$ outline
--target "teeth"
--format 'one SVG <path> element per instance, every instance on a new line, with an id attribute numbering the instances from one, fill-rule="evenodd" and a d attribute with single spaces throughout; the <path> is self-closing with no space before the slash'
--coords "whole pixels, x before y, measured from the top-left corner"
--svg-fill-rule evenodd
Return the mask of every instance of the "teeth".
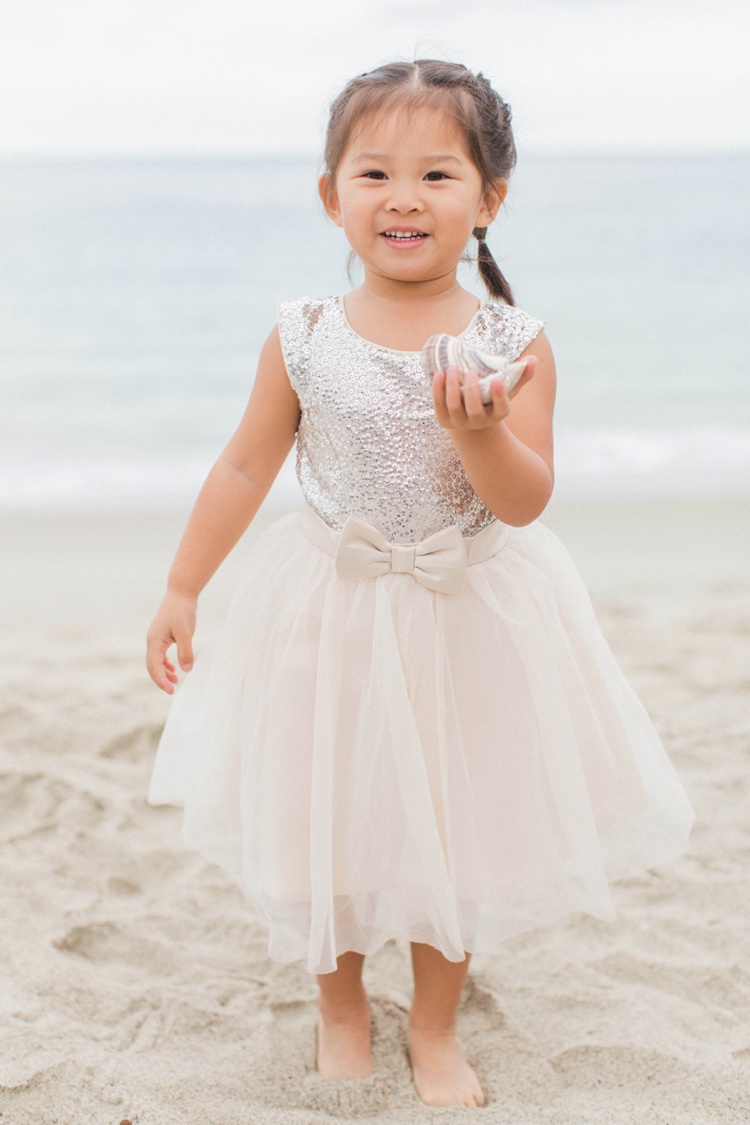
<path id="1" fill-rule="evenodd" d="M 391 238 L 402 240 L 416 240 L 425 236 L 421 233 L 413 232 L 412 233 L 406 232 L 386 231 L 384 236 Z"/>

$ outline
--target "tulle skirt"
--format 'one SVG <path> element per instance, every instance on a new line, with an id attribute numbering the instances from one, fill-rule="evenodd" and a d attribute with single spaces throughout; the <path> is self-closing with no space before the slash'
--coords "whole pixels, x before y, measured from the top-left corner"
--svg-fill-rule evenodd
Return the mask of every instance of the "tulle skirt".
<path id="1" fill-rule="evenodd" d="M 310 973 L 332 972 L 343 951 L 372 952 L 393 937 L 431 944 L 452 961 L 495 950 L 505 939 L 575 912 L 613 919 L 609 881 L 642 872 L 685 851 L 694 813 L 651 722 L 606 645 L 577 569 L 556 537 L 539 523 L 502 534 L 493 555 L 469 566 L 460 594 L 436 593 L 403 572 L 353 582 L 336 577 L 333 555 L 337 535 L 307 507 L 269 527 L 255 543 L 227 617 L 177 693 L 158 750 L 148 797 L 152 803 L 184 805 L 184 842 L 225 868 L 262 912 L 268 927 L 270 957 L 279 961 L 304 960 Z"/>

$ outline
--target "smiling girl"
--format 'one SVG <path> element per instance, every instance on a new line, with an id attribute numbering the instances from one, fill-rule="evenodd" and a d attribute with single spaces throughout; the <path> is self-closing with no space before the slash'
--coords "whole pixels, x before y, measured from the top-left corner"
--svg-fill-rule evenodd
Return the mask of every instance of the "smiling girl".
<path id="1" fill-rule="evenodd" d="M 330 218 L 342 228 L 365 273 L 362 285 L 345 295 L 284 303 L 263 349 L 247 411 L 198 496 L 148 638 L 148 668 L 157 685 L 171 694 L 179 677 L 167 651 L 176 642 L 180 667 L 190 670 L 198 594 L 251 522 L 294 441 L 304 507 L 260 535 L 224 625 L 175 701 L 160 744 L 149 795 L 154 803 L 184 803 L 186 841 L 230 871 L 267 920 L 271 958 L 303 962 L 318 977 L 317 1067 L 323 1077 L 361 1077 L 372 1073 L 369 1006 L 362 981 L 363 959 L 394 937 L 409 941 L 415 982 L 407 1037 L 416 1090 L 426 1105 L 482 1106 L 486 1095 L 456 1039 L 456 1015 L 472 952 L 493 953 L 506 938 L 581 911 L 606 919 L 615 917 L 608 883 L 674 857 L 685 849 L 693 812 L 653 727 L 606 647 L 578 573 L 560 543 L 537 520 L 552 494 L 555 367 L 541 323 L 514 307 L 511 291 L 485 244 L 485 233 L 503 203 L 515 157 L 509 109 L 484 77 L 456 64 L 424 60 L 387 65 L 351 81 L 332 106 L 320 193 Z M 484 406 L 476 374 L 447 369 L 426 384 L 419 351 L 434 333 L 448 333 L 485 352 L 526 361 L 524 375 L 509 394 L 498 377 Z M 490 299 L 481 301 L 457 282 L 457 266 L 473 237 Z"/>

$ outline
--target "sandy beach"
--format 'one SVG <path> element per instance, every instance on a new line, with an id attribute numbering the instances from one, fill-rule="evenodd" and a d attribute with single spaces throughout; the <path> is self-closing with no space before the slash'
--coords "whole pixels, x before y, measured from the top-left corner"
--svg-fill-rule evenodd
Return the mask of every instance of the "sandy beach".
<path id="1" fill-rule="evenodd" d="M 555 502 L 545 519 L 569 548 L 587 579 L 605 634 L 656 723 L 698 813 L 689 852 L 677 861 L 615 886 L 618 921 L 608 924 L 584 917 L 512 940 L 497 957 L 475 957 L 459 1020 L 460 1038 L 484 1085 L 489 1105 L 480 1110 L 426 1110 L 413 1091 L 405 1047 L 410 984 L 407 944 L 390 942 L 366 964 L 374 1028 L 375 1076 L 365 1081 L 335 1082 L 318 1079 L 314 1065 L 315 980 L 302 967 L 268 961 L 262 922 L 220 870 L 182 848 L 178 810 L 148 807 L 145 797 L 153 755 L 170 702 L 147 679 L 143 657 L 145 629 L 158 602 L 184 519 L 183 515 L 0 516 L 3 580 L 0 590 L 0 795 L 1 809 L 0 945 L 4 983 L 0 995 L 0 1121 L 5 1125 L 290 1125 L 367 1120 L 375 1125 L 481 1121 L 498 1125 L 742 1125 L 750 1119 L 750 575 L 750 506 L 744 499 L 687 501 Z M 251 531 L 205 593 L 198 639 L 209 635 L 228 599 L 252 537 Z"/>

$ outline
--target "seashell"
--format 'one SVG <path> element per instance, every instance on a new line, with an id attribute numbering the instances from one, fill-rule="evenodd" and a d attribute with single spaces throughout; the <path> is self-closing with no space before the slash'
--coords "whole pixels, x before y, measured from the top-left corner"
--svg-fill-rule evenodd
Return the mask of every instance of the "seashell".
<path id="1" fill-rule="evenodd" d="M 491 403 L 491 381 L 500 376 L 509 392 L 518 381 L 527 365 L 525 360 L 512 362 L 503 356 L 493 356 L 472 347 L 459 338 L 446 334 L 436 334 L 429 338 L 421 351 L 421 361 L 423 369 L 431 381 L 437 371 L 444 371 L 450 366 L 457 367 L 462 377 L 472 371 L 478 373 L 480 390 L 483 404 Z"/>

